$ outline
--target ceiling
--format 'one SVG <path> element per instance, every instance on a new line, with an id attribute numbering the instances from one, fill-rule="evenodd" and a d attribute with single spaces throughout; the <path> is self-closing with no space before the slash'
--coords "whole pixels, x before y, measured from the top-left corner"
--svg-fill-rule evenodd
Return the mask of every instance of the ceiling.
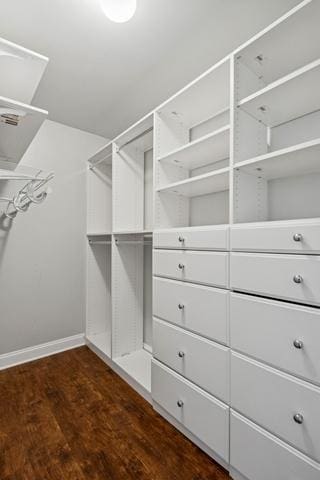
<path id="1" fill-rule="evenodd" d="M 297 0 L 137 0 L 138 6 L 136 14 L 130 22 L 122 24 L 111 23 L 102 13 L 98 0 L 0 0 L 0 36 L 50 57 L 50 62 L 33 102 L 35 105 L 49 110 L 49 119 L 109 138 L 113 137 L 149 111 L 214 63 L 300 1 Z"/>

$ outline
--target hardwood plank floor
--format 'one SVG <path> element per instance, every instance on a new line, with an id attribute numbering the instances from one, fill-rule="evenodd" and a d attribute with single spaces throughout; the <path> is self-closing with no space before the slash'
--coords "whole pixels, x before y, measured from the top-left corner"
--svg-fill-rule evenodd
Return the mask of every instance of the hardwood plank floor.
<path id="1" fill-rule="evenodd" d="M 151 406 L 123 381 L 94 354 L 86 346 L 0 372 L 0 480 L 201 480 L 229 480 L 227 473 L 154 411 Z"/>

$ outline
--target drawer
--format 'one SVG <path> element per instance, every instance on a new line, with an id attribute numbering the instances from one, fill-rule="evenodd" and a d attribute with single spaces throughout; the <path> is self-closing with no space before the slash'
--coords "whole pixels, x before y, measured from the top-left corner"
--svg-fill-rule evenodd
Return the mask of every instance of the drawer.
<path id="1" fill-rule="evenodd" d="M 179 326 L 224 344 L 228 344 L 228 312 L 229 292 L 225 290 L 166 279 L 158 277 L 154 277 L 153 282 L 153 311 L 154 315 Z"/>
<path id="2" fill-rule="evenodd" d="M 229 254 L 224 252 L 183 251 L 167 250 L 153 250 L 153 266 L 154 274 L 159 276 L 173 278 L 179 280 L 199 283 L 222 287 L 228 287 L 228 260 Z"/>
<path id="3" fill-rule="evenodd" d="M 281 302 L 252 297 L 251 296 L 231 293 L 230 298 L 230 336 L 232 348 L 299 376 L 316 383 L 320 383 L 320 349 L 319 345 L 320 333 L 320 310 L 316 308 L 300 306 Z"/>
<path id="4" fill-rule="evenodd" d="M 229 410 L 228 406 L 217 400 L 166 367 L 153 360 L 152 363 L 152 399 L 177 420 L 187 429 L 221 457 L 224 460 L 228 462 L 229 454 Z"/>
<path id="5" fill-rule="evenodd" d="M 319 480 L 320 476 L 320 465 L 310 459 L 235 412 L 231 410 L 230 421 L 230 454 L 231 474 L 233 478 L 237 478 L 234 471 L 239 472 L 248 480 Z"/>
<path id="6" fill-rule="evenodd" d="M 313 221 L 297 221 L 266 223 L 250 225 L 241 225 L 231 227 L 230 236 L 231 249 L 240 251 L 275 252 L 313 253 L 320 253 L 320 221 L 315 220 Z"/>
<path id="7" fill-rule="evenodd" d="M 320 388 L 257 362 L 232 351 L 231 358 L 231 406 L 245 416 L 270 431 L 306 454 L 318 461 L 320 460 Z M 302 423 L 299 423 L 299 418 L 293 419 L 297 415 L 303 415 Z"/>
<path id="8" fill-rule="evenodd" d="M 164 248 L 175 249 L 175 248 L 194 249 L 229 250 L 229 226 L 225 225 L 225 226 L 210 227 L 204 228 L 186 228 L 162 230 L 154 232 L 153 243 L 154 248 Z"/>
<path id="9" fill-rule="evenodd" d="M 281 298 L 297 302 L 318 305 L 320 304 L 320 256 L 281 255 L 245 253 L 231 253 L 231 272 L 230 276 L 231 288 L 235 290 L 250 292 L 262 295 Z M 301 276 L 301 283 L 295 283 L 295 276 L 298 281 Z"/>
<path id="10" fill-rule="evenodd" d="M 160 320 L 154 319 L 153 326 L 153 353 L 154 357 L 171 368 L 213 395 L 225 402 L 229 404 L 229 348 L 217 344 L 176 327 Z"/>

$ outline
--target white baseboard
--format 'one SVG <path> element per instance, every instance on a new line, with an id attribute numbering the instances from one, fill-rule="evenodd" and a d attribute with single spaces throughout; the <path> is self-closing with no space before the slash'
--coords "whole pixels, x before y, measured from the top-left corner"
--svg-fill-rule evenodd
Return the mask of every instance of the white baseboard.
<path id="1" fill-rule="evenodd" d="M 6 369 L 15 366 L 65 351 L 74 348 L 85 345 L 84 333 L 72 336 L 54 341 L 16 351 L 0 355 L 0 370 Z"/>

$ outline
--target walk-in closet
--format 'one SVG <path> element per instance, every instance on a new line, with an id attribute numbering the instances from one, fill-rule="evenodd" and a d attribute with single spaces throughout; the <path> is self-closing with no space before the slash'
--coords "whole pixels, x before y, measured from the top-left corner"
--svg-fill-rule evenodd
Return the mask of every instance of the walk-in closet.
<path id="1" fill-rule="evenodd" d="M 89 2 L 53 0 L 0 0 L 0 427 L 0 480 L 214 480 L 320 480 L 320 45 L 320 0 L 93 0 Z"/>

